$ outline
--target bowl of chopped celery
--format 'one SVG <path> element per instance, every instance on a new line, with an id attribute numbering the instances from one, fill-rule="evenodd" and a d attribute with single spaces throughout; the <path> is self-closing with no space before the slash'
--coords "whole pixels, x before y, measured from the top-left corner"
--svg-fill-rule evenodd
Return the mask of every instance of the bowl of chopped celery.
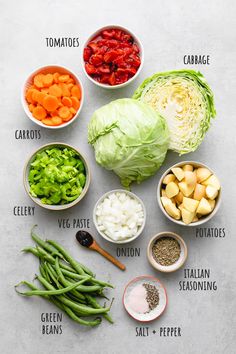
<path id="1" fill-rule="evenodd" d="M 77 204 L 85 195 L 87 193 L 90 182 L 90 170 L 87 162 L 81 153 L 75 148 L 67 144 L 55 142 L 41 147 L 32 154 L 26 163 L 24 169 L 24 186 L 27 193 L 34 202 L 44 208 L 52 210 L 65 210 Z"/>

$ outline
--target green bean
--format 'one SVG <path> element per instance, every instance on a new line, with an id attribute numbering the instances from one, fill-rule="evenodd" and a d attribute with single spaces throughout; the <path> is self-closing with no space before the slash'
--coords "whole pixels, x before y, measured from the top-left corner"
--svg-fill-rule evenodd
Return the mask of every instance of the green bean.
<path id="1" fill-rule="evenodd" d="M 59 301 L 53 297 L 48 297 L 48 300 L 54 304 L 56 306 L 63 311 L 73 320 L 78 323 L 82 325 L 91 326 L 95 326 L 100 324 L 101 323 L 101 319 L 99 318 L 96 319 L 91 321 L 85 320 L 82 319 L 77 316 L 73 312 L 70 308 L 63 304 Z M 35 285 L 26 281 L 25 280 L 25 285 L 26 285 L 33 290 L 39 290 Z M 46 295 L 45 297 L 47 297 Z"/>
<path id="2" fill-rule="evenodd" d="M 100 324 L 101 322 L 101 318 L 97 318 L 97 319 L 91 321 L 85 320 L 84 320 L 80 318 L 68 307 L 63 304 L 61 304 L 58 300 L 54 299 L 51 301 L 57 306 L 66 312 L 68 316 L 76 322 L 77 322 L 82 325 L 91 326 L 95 326 Z"/>
<path id="3" fill-rule="evenodd" d="M 84 271 L 81 267 L 72 257 L 66 250 L 55 241 L 51 240 L 47 240 L 48 243 L 54 247 L 62 254 L 65 259 L 78 273 L 82 275 L 86 273 Z"/>
<path id="4" fill-rule="evenodd" d="M 69 300 L 62 295 L 58 295 L 58 300 L 59 300 L 64 304 L 74 310 L 77 311 L 81 312 L 88 315 L 97 314 L 107 313 L 110 309 L 110 307 L 103 308 L 99 309 L 95 309 L 87 306 L 76 303 L 70 300 Z M 55 290 L 55 288 L 42 277 L 41 276 L 37 276 L 37 279 L 49 290 Z"/>
<path id="5" fill-rule="evenodd" d="M 63 269 L 62 268 L 62 273 L 72 279 L 81 279 L 82 276 L 78 274 L 70 272 L 70 271 Z M 112 284 L 105 282 L 99 280 L 94 278 L 90 278 L 92 279 L 90 281 L 96 284 L 98 284 L 104 287 L 109 287 L 114 288 Z"/>
<path id="6" fill-rule="evenodd" d="M 23 283 L 21 282 L 15 286 L 15 290 L 20 294 L 26 296 L 31 296 L 38 295 L 36 296 L 53 295 L 60 295 L 68 292 L 76 288 L 81 284 L 87 280 L 84 279 L 80 281 L 62 289 L 46 290 L 35 290 L 25 292 L 21 292 L 17 290 L 17 287 Z"/>
<path id="7" fill-rule="evenodd" d="M 54 277 L 57 276 L 60 281 L 61 281 L 62 285 L 66 287 L 71 285 L 73 283 L 67 282 L 63 275 L 60 268 L 58 258 L 56 258 L 55 267 L 56 265 L 56 272 L 51 266 L 51 272 L 53 272 Z M 85 296 L 81 294 L 80 293 L 77 289 L 73 289 L 75 290 L 72 290 L 72 294 L 74 294 L 77 299 L 82 300 L 80 299 L 85 300 Z M 83 279 L 86 281 L 86 278 Z"/>
<path id="8" fill-rule="evenodd" d="M 95 298 L 89 295 L 85 295 L 85 296 L 88 301 L 93 307 L 99 309 L 97 308 L 102 308 L 102 307 L 97 301 Z M 108 313 L 104 313 L 106 314 L 103 314 L 103 317 L 109 322 L 113 324 L 114 322 L 111 317 Z"/>
<path id="9" fill-rule="evenodd" d="M 34 227 L 38 225 L 34 225 L 31 231 L 31 236 L 34 241 L 40 246 L 44 249 L 49 252 L 53 255 L 55 255 L 61 258 L 62 258 L 62 255 L 50 245 L 39 237 L 33 232 Z"/>

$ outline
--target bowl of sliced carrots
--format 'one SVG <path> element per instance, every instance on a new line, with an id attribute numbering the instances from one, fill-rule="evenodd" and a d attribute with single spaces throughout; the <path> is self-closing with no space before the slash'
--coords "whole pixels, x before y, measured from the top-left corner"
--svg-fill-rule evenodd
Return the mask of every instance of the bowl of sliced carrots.
<path id="1" fill-rule="evenodd" d="M 84 96 L 82 84 L 77 76 L 71 71 L 64 67 L 55 65 L 48 65 L 50 66 L 41 67 L 30 74 L 23 87 L 21 99 L 24 110 L 27 116 L 34 122 L 40 126 L 52 129 L 62 128 L 72 123 L 79 115 L 82 108 Z"/>

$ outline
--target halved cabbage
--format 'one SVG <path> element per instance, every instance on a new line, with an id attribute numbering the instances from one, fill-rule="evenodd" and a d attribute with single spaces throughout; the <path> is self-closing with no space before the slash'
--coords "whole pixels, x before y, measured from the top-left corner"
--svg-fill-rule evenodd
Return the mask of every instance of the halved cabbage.
<path id="1" fill-rule="evenodd" d="M 206 133 L 210 126 L 210 120 L 215 117 L 216 113 L 214 105 L 214 99 L 213 94 L 210 88 L 202 74 L 193 70 L 178 70 L 154 74 L 152 77 L 145 80 L 134 93 L 133 98 L 143 101 L 151 106 L 167 120 L 170 133 L 170 149 L 182 154 L 188 153 L 196 150 L 202 141 Z"/>

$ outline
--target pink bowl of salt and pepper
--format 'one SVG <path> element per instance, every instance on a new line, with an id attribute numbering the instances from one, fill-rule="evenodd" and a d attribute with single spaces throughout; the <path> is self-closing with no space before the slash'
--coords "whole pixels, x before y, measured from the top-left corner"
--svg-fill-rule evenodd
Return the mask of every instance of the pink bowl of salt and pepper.
<path id="1" fill-rule="evenodd" d="M 164 311 L 166 307 L 168 302 L 166 289 L 158 279 L 148 275 L 144 275 L 135 278 L 128 283 L 125 288 L 123 296 L 123 304 L 126 310 L 131 317 L 140 322 L 149 322 L 154 320 L 161 316 Z M 142 284 L 149 284 L 153 286 L 158 290 L 159 296 L 159 303 L 154 309 L 150 310 L 148 304 L 146 300 L 146 292 L 145 288 Z"/>

